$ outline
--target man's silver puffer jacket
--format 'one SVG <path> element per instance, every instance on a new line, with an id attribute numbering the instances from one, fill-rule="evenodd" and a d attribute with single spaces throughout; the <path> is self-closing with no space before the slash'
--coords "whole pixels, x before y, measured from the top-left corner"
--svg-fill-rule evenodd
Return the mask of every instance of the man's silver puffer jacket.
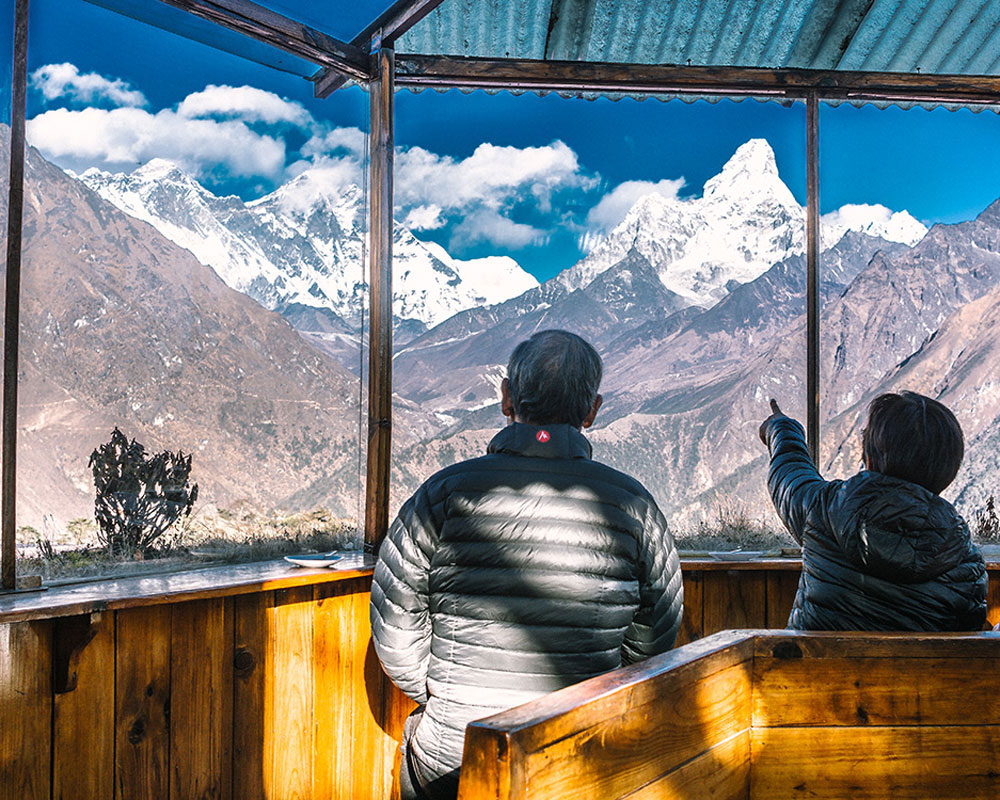
<path id="1" fill-rule="evenodd" d="M 387 675 L 410 697 L 427 707 L 412 741 L 413 756 L 422 780 L 457 781 L 467 723 L 571 684 L 672 648 L 682 613 L 682 583 L 677 552 L 663 515 L 640 482 L 592 460 L 589 441 L 568 424 L 538 427 L 518 423 L 504 428 L 491 442 L 486 456 L 449 467 L 430 478 L 401 509 L 380 550 L 371 595 L 371 622 L 374 645 Z"/>

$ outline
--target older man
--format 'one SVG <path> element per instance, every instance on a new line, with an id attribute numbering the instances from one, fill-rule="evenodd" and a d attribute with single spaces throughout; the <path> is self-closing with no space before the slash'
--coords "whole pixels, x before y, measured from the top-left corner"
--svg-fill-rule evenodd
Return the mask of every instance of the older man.
<path id="1" fill-rule="evenodd" d="M 455 798 L 466 725 L 471 721 L 621 666 L 668 650 L 674 643 L 682 611 L 682 585 L 677 552 L 665 520 L 649 492 L 635 479 L 592 460 L 591 447 L 581 430 L 591 426 L 600 408 L 601 359 L 593 348 L 573 333 L 553 330 L 537 333 L 514 349 L 502 387 L 502 410 L 510 423 L 491 440 L 485 456 L 448 467 L 429 478 L 403 506 L 380 550 L 372 587 L 371 620 L 374 645 L 387 675 L 423 708 L 407 722 L 401 780 L 404 797 Z"/>

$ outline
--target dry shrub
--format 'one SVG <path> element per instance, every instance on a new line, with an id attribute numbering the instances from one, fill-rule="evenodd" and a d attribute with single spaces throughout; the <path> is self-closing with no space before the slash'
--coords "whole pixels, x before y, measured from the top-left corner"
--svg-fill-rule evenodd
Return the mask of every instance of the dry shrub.
<path id="1" fill-rule="evenodd" d="M 694 550 L 770 550 L 796 546 L 795 542 L 786 530 L 771 525 L 767 520 L 751 514 L 746 504 L 734 499 L 718 503 L 713 517 L 699 521 L 693 530 L 678 533 L 676 537 L 679 548 Z"/>
<path id="2" fill-rule="evenodd" d="M 987 500 L 984 509 L 979 509 L 974 512 L 971 528 L 974 540 L 978 542 L 992 544 L 1000 543 L 1000 518 L 996 512 L 995 499 L 992 494 Z"/>

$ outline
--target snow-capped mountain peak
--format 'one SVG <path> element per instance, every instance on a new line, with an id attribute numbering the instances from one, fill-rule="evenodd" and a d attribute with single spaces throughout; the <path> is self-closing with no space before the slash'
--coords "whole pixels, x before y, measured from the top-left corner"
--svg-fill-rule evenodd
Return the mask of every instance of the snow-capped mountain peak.
<path id="1" fill-rule="evenodd" d="M 732 280 L 743 283 L 757 277 L 775 263 L 802 250 L 804 239 L 804 213 L 780 178 L 770 144 L 760 138 L 743 144 L 727 162 L 720 173 L 707 181 L 702 197 L 679 200 L 651 194 L 639 198 L 619 225 L 594 248 L 586 258 L 558 278 L 569 289 L 581 288 L 624 258 L 633 248 L 655 267 L 665 287 L 694 305 L 709 306 L 725 295 Z"/>
<path id="2" fill-rule="evenodd" d="M 753 280 L 780 261 L 803 252 L 805 241 L 805 212 L 780 177 L 772 147 L 765 139 L 752 139 L 740 146 L 717 174 L 705 182 L 702 197 L 674 200 L 655 193 L 644 196 L 634 203 L 622 222 L 598 242 L 584 259 L 556 279 L 569 290 L 580 289 L 625 258 L 633 248 L 657 269 L 663 285 L 692 305 L 711 306 L 728 293 L 734 282 L 741 284 Z M 926 228 L 905 211 L 894 212 L 883 206 L 847 206 L 823 218 L 822 246 L 825 250 L 836 244 L 848 230 L 912 245 L 926 233 Z"/>
<path id="3" fill-rule="evenodd" d="M 703 191 L 703 201 L 721 200 L 730 203 L 735 200 L 772 198 L 784 206 L 797 206 L 795 199 L 779 176 L 774 151 L 765 139 L 751 139 L 739 147 L 718 174 L 706 181 Z"/>
<path id="4" fill-rule="evenodd" d="M 178 164 L 170 160 L 161 158 L 153 158 L 145 164 L 139 167 L 131 173 L 133 178 L 151 181 L 161 180 L 168 177 L 174 179 L 178 178 L 192 180 L 180 167 Z"/>
<path id="5" fill-rule="evenodd" d="M 305 217 L 321 209 L 342 207 L 360 203 L 362 191 L 356 184 L 346 181 L 343 173 L 330 169 L 314 168 L 302 172 L 270 194 L 249 202 L 248 206 L 253 207 L 271 204 L 278 204 L 284 213 L 291 216 Z"/>
<path id="6" fill-rule="evenodd" d="M 514 259 L 508 256 L 493 256 L 467 260 L 461 260 L 453 257 L 439 244 L 429 241 L 422 241 L 423 246 L 440 261 L 455 271 L 463 282 L 480 293 L 477 297 L 477 305 L 490 305 L 497 304 L 538 286 L 538 281 L 522 269 Z"/>
<path id="7" fill-rule="evenodd" d="M 165 236 L 190 251 L 203 263 L 213 268 L 227 284 L 274 310 L 302 306 L 331 311 L 351 324 L 358 324 L 367 289 L 364 253 L 366 245 L 364 193 L 339 170 L 319 168 L 307 170 L 269 194 L 246 204 L 237 197 L 217 197 L 167 159 L 154 159 L 129 174 L 113 174 L 90 169 L 78 178 L 119 209 L 154 226 Z M 538 284 L 511 259 L 483 259 L 465 263 L 428 247 L 397 223 L 394 234 L 394 314 L 432 326 L 463 309 L 506 300 Z"/>
<path id="8" fill-rule="evenodd" d="M 921 240 L 927 232 L 927 227 L 917 220 L 906 210 L 895 212 L 880 204 L 846 204 L 836 211 L 822 216 L 821 221 L 821 236 L 824 249 L 831 247 L 849 230 L 912 246 Z"/>
<path id="9" fill-rule="evenodd" d="M 334 174 L 334 170 L 312 169 L 301 173 L 269 194 L 247 203 L 247 207 L 266 216 L 270 214 L 296 229 L 301 235 L 308 236 L 310 227 L 326 215 L 332 215 L 341 232 L 351 232 L 354 237 L 363 237 L 365 224 L 363 191 L 355 184 L 343 181 L 343 175 Z"/>

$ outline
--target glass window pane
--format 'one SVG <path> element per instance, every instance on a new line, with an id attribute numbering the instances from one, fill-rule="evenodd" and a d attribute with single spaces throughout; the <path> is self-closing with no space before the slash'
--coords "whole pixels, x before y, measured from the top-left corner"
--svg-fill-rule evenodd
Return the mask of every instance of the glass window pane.
<path id="1" fill-rule="evenodd" d="M 848 476 L 861 468 L 861 437 L 870 400 L 882 393 L 911 390 L 938 400 L 954 411 L 965 433 L 965 459 L 958 476 L 942 496 L 955 502 L 978 536 L 995 541 L 999 535 L 987 504 L 998 495 L 997 461 L 1000 406 L 995 385 L 996 342 L 1000 327 L 995 311 L 1000 295 L 1000 207 L 997 203 L 1000 168 L 996 153 L 1000 122 L 993 112 L 982 112 L 842 106 L 824 107 L 821 119 L 821 198 L 826 244 L 821 270 L 824 279 L 822 341 L 823 467 L 834 477 Z"/>
<path id="2" fill-rule="evenodd" d="M 365 95 L 357 87 L 339 92 L 327 103 L 313 99 L 309 82 L 179 38 L 87 3 L 37 0 L 32 5 L 28 140 L 32 143 L 25 228 L 18 467 L 19 539 L 42 557 L 31 567 L 47 575 L 126 569 L 110 562 L 105 545 L 111 536 L 116 559 L 273 558 L 287 552 L 357 545 L 364 478 L 360 431 L 359 337 L 365 300 Z M 115 430 L 143 446 L 143 458 L 109 450 Z M 101 469 L 134 477 L 124 487 L 104 486 Z M 93 48 L 94 37 L 122 42 L 121 48 Z M 181 516 L 156 538 L 150 538 L 174 513 Z M 153 483 L 152 497 L 135 493 Z"/>
<path id="3" fill-rule="evenodd" d="M 394 441 L 394 510 L 432 471 L 481 453 L 504 422 L 497 393 L 513 346 L 539 329 L 571 330 L 593 343 L 604 360 L 603 405 L 589 434 L 595 458 L 633 475 L 649 488 L 689 547 L 771 546 L 784 542 L 764 488 L 767 461 L 756 431 L 773 395 L 793 414 L 804 413 L 805 335 L 800 329 L 805 306 L 804 107 L 753 102 L 586 102 L 545 96 L 431 94 L 399 95 L 396 168 L 398 234 L 396 270 L 397 330 L 394 383 L 399 409 Z M 422 289 L 429 300 L 412 301 Z"/>

